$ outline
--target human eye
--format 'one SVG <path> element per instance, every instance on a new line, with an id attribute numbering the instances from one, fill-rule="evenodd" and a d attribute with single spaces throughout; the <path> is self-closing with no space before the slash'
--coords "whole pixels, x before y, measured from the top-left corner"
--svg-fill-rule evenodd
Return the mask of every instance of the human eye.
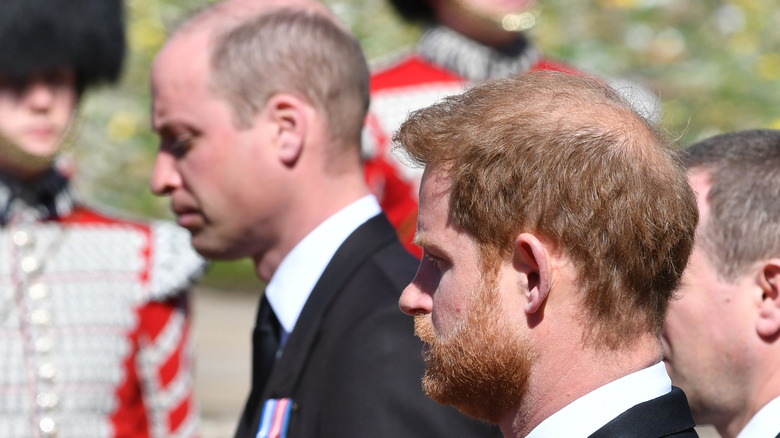
<path id="1" fill-rule="evenodd" d="M 177 158 L 183 157 L 192 147 L 195 136 L 191 134 L 181 134 L 177 135 L 169 135 L 163 136 L 161 148 L 167 151 Z"/>
<path id="2" fill-rule="evenodd" d="M 424 251 L 424 259 L 430 264 L 434 267 L 440 272 L 442 272 L 446 268 L 446 264 L 444 259 L 427 251 Z"/>

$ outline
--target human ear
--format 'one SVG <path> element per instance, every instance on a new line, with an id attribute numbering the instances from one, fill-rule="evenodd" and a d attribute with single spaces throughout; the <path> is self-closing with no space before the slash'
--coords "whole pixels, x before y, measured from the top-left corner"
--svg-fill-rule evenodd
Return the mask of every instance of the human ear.
<path id="1" fill-rule="evenodd" d="M 513 263 L 514 269 L 527 278 L 527 302 L 525 306 L 525 312 L 529 314 L 537 313 L 542 308 L 550 289 L 550 268 L 547 256 L 547 252 L 543 243 L 533 235 L 528 233 L 523 233 L 518 236 L 515 243 L 513 255 Z"/>
<path id="2" fill-rule="evenodd" d="M 307 110 L 310 106 L 305 101 L 291 94 L 280 93 L 271 97 L 266 105 L 267 113 L 276 130 L 276 141 L 278 156 L 281 162 L 290 167 L 296 163 L 303 152 L 308 126 Z"/>
<path id="3" fill-rule="evenodd" d="M 771 259 L 763 263 L 757 274 L 757 282 L 762 292 L 762 298 L 759 308 L 759 315 L 756 327 L 758 334 L 763 338 L 772 338 L 780 335 L 780 259 Z"/>

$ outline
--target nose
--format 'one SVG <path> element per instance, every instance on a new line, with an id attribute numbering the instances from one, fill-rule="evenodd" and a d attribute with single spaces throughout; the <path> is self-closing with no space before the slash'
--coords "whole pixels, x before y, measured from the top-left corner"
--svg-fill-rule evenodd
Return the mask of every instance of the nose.
<path id="1" fill-rule="evenodd" d="M 421 286 L 423 283 L 420 269 L 413 280 L 404 290 L 399 300 L 399 306 L 403 312 L 410 315 L 427 314 L 431 313 L 433 297 L 431 293 L 426 292 Z"/>
<path id="2" fill-rule="evenodd" d="M 24 93 L 24 98 L 28 105 L 32 108 L 39 111 L 44 111 L 50 108 L 54 100 L 56 92 L 55 86 L 45 80 L 37 79 L 30 83 Z"/>
<path id="3" fill-rule="evenodd" d="M 155 161 L 151 179 L 151 189 L 153 193 L 159 196 L 163 196 L 170 195 L 176 189 L 180 187 L 182 183 L 181 176 L 177 169 L 175 156 L 165 151 L 160 151 L 157 155 Z"/>

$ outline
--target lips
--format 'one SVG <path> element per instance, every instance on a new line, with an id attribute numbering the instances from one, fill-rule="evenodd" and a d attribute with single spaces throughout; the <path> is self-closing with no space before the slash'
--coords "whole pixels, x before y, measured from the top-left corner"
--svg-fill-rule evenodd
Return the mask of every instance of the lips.
<path id="1" fill-rule="evenodd" d="M 192 231 L 202 226 L 203 220 L 200 211 L 197 209 L 192 207 L 173 204 L 172 209 L 173 213 L 177 216 L 177 223 L 184 228 Z"/>
<path id="2" fill-rule="evenodd" d="M 29 128 L 24 131 L 26 136 L 31 139 L 35 141 L 42 142 L 49 142 L 58 137 L 58 132 L 53 127 L 47 126 L 34 126 Z"/>

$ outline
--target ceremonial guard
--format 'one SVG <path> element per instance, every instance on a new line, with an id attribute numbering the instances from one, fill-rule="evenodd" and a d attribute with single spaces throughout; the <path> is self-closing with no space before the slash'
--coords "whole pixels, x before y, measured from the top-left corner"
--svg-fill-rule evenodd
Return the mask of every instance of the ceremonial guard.
<path id="1" fill-rule="evenodd" d="M 105 437 L 190 436 L 197 434 L 198 416 L 193 394 L 192 348 L 186 291 L 203 270 L 204 262 L 191 248 L 187 231 L 167 222 L 138 222 L 118 218 L 84 204 L 70 190 L 70 172 L 57 158 L 69 131 L 83 91 L 96 83 L 115 80 L 120 73 L 125 47 L 122 3 L 118 0 L 1 0 L 0 5 L 0 218 L 0 437 Z"/>
<path id="2" fill-rule="evenodd" d="M 411 112 L 432 104 L 444 97 L 462 92 L 468 87 L 489 79 L 503 78 L 532 71 L 551 70 L 579 74 L 574 68 L 543 57 L 526 31 L 535 25 L 536 0 L 514 0 L 502 3 L 471 0 L 414 1 L 410 0 L 391 0 L 392 4 L 402 17 L 411 22 L 421 22 L 427 26 L 414 50 L 383 64 L 373 71 L 371 79 L 371 105 L 366 124 L 364 139 L 365 171 L 368 184 L 408 250 L 420 258 L 421 252 L 412 242 L 416 229 L 418 194 L 422 170 L 403 162 L 392 150 L 392 135 Z"/>

